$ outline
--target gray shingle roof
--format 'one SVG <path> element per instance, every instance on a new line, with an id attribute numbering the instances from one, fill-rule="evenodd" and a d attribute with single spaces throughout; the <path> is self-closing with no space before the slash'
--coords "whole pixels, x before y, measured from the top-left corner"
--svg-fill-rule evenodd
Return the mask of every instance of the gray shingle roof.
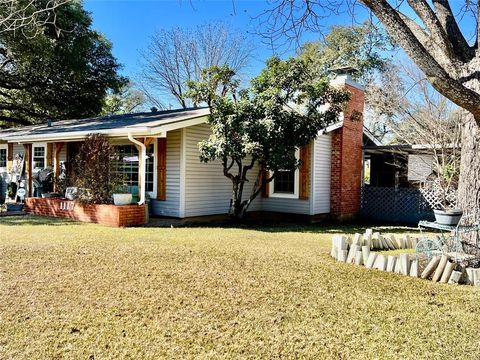
<path id="1" fill-rule="evenodd" d="M 82 133 L 88 132 L 93 133 L 101 131 L 105 132 L 109 130 L 120 129 L 133 129 L 152 128 L 164 125 L 177 123 L 196 118 L 205 116 L 209 114 L 209 108 L 192 108 L 190 109 L 185 109 L 161 111 L 154 112 L 136 113 L 93 118 L 53 121 L 50 127 L 46 124 L 39 124 L 22 127 L 6 129 L 0 131 L 0 140 L 7 140 L 11 137 L 27 137 L 46 136 L 50 134 L 59 136 L 63 133 L 81 132 Z"/>

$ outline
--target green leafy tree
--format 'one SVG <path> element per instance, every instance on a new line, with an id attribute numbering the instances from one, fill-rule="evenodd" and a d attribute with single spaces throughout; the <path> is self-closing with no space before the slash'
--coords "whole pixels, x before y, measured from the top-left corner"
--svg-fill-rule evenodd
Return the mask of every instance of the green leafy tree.
<path id="1" fill-rule="evenodd" d="M 274 178 L 279 170 L 294 170 L 300 166 L 300 162 L 295 156 L 295 151 L 315 138 L 320 130 L 336 120 L 344 102 L 348 99 L 348 94 L 341 90 L 329 87 L 326 77 L 318 77 L 309 71 L 309 64 L 302 59 L 293 58 L 283 61 L 275 57 L 269 60 L 266 67 L 259 76 L 253 79 L 250 88 L 239 90 L 239 82 L 232 70 L 226 66 L 219 67 L 215 66 L 203 71 L 201 80 L 197 82 L 190 82 L 188 95 L 195 103 L 206 102 L 212 111 L 209 120 L 213 132 L 209 139 L 199 144 L 201 162 L 209 162 L 219 160 L 223 165 L 223 174 L 232 181 L 232 196 L 229 214 L 234 218 L 243 219 L 251 203 Z M 248 175 L 251 170 L 256 171 L 254 184 L 250 194 L 244 198 L 244 185 L 249 182 Z M 330 104 L 323 112 L 319 109 L 326 104 Z"/>
<path id="2" fill-rule="evenodd" d="M 93 116 L 100 113 L 108 90 L 118 91 L 127 81 L 117 73 L 120 67 L 111 51 L 111 44 L 99 33 L 91 29 L 92 18 L 82 7 L 80 2 L 72 2 L 56 8 L 56 23 L 47 22 L 25 25 L 20 32 L 7 31 L 0 33 L 0 120 L 12 124 L 26 124 L 44 121 L 48 119 L 76 118 Z M 44 8 L 48 0 L 33 0 L 37 7 Z"/>
<path id="3" fill-rule="evenodd" d="M 366 83 L 370 82 L 376 72 L 382 72 L 385 68 L 387 61 L 385 53 L 392 50 L 393 46 L 391 41 L 387 34 L 381 29 L 376 27 L 370 22 L 364 22 L 363 24 L 352 26 L 333 26 L 322 40 L 305 43 L 299 50 L 299 56 L 305 59 L 312 64 L 312 71 L 325 75 L 329 73 L 330 69 L 337 67 L 349 66 L 359 70 L 355 75 L 356 79 Z"/>

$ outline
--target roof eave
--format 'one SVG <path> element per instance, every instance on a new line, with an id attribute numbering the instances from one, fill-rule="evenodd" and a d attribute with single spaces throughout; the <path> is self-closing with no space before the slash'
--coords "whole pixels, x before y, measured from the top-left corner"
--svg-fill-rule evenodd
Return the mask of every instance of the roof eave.
<path id="1" fill-rule="evenodd" d="M 129 133 L 138 137 L 142 136 L 147 137 L 165 137 L 167 132 L 208 122 L 208 115 L 203 114 L 195 117 L 172 122 L 166 124 L 153 127 L 129 127 L 114 129 L 108 129 L 89 131 L 77 131 L 58 133 L 54 133 L 30 135 L 6 136 L 0 139 L 12 143 L 21 143 L 57 141 L 71 141 L 80 140 L 93 133 L 99 134 L 103 134 L 109 137 L 128 137 Z"/>

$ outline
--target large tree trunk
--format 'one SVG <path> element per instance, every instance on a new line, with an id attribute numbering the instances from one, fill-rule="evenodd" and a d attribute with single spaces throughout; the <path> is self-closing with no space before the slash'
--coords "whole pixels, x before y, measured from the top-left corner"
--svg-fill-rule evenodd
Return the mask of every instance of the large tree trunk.
<path id="1" fill-rule="evenodd" d="M 473 116 L 469 114 L 463 126 L 462 133 L 462 146 L 460 172 L 460 181 L 458 193 L 458 202 L 460 207 L 467 213 L 476 215 L 476 221 L 480 220 L 480 128 Z"/>

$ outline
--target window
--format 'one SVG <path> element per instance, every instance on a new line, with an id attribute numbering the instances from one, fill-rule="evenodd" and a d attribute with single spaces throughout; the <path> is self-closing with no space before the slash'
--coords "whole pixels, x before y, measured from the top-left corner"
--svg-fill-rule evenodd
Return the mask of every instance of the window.
<path id="1" fill-rule="evenodd" d="M 139 152 L 134 145 L 118 145 L 120 146 L 115 146 L 118 157 L 116 167 L 117 171 L 125 175 L 128 188 L 129 186 L 129 191 L 134 192 L 138 191 L 139 181 Z M 146 192 L 154 192 L 154 145 L 152 144 L 147 147 L 146 174 L 145 184 L 146 184 Z"/>
<path id="2" fill-rule="evenodd" d="M 154 192 L 154 168 L 155 170 L 154 161 L 154 144 L 152 144 L 147 147 L 146 156 L 147 154 L 146 167 L 146 191 L 149 192 Z"/>
<path id="3" fill-rule="evenodd" d="M 274 193 L 293 194 L 295 189 L 295 171 L 278 171 L 276 178 L 274 180 L 273 189 Z"/>
<path id="4" fill-rule="evenodd" d="M 269 186 L 270 197 L 294 198 L 298 198 L 299 194 L 299 170 L 297 169 L 295 170 L 282 170 L 277 172 L 277 174 L 270 187 Z M 300 155 L 298 149 L 295 153 L 296 158 L 298 159 Z"/>
<path id="5" fill-rule="evenodd" d="M 7 145 L 0 145 L 0 168 L 6 168 L 7 166 Z"/>
<path id="6" fill-rule="evenodd" d="M 33 145 L 32 149 L 33 155 L 33 169 L 36 170 L 40 170 L 45 168 L 46 160 L 46 149 L 45 145 Z"/>

